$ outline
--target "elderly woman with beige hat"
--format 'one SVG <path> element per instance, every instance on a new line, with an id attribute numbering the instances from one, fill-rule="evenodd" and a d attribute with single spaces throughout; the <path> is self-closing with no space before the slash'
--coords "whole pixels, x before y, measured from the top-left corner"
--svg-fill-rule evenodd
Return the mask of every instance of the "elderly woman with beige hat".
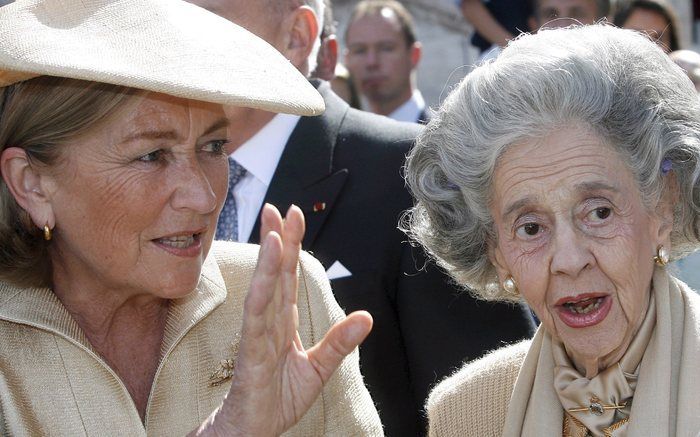
<path id="1" fill-rule="evenodd" d="M 495 61 L 476 67 L 452 93 L 417 142 L 407 165 L 407 180 L 418 201 L 410 219 L 410 230 L 454 276 L 486 299 L 525 300 L 542 322 L 533 340 L 504 348 L 466 366 L 434 388 L 427 405 L 431 436 L 484 436 L 527 437 L 558 436 L 697 437 L 700 425 L 700 297 L 667 272 L 666 263 L 700 247 L 700 102 L 687 76 L 647 36 L 603 24 L 537 32 L 511 41 Z"/>
<path id="2" fill-rule="evenodd" d="M 284 220 L 272 206 L 263 210 L 262 247 L 212 242 L 227 187 L 227 124 L 222 104 L 309 115 L 323 111 L 323 102 L 307 81 L 274 49 L 242 29 L 199 8 L 177 0 L 21 0 L 0 9 L 0 377 L 0 435 L 259 435 L 379 435 L 382 427 L 359 372 L 356 348 L 372 327 L 367 313 L 344 315 L 334 300 L 321 265 L 299 249 L 305 225 L 299 208 L 291 207 Z"/>

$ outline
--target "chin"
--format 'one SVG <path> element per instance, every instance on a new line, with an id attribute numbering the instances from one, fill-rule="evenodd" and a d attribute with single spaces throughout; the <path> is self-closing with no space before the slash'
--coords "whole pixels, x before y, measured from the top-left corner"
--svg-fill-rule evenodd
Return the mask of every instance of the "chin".
<path id="1" fill-rule="evenodd" d="M 601 325 L 577 329 L 573 332 L 572 328 L 568 328 L 565 332 L 561 332 L 560 340 L 564 343 L 568 351 L 572 352 L 580 357 L 584 357 L 588 359 L 597 359 L 605 361 L 606 357 L 617 356 L 624 342 L 625 330 L 617 328 L 601 326 Z M 619 355 L 618 360 L 623 355 Z"/>

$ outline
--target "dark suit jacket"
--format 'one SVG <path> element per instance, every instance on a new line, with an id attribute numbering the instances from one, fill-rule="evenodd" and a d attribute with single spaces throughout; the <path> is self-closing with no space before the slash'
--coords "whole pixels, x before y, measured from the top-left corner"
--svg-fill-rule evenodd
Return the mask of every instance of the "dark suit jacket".
<path id="1" fill-rule="evenodd" d="M 264 200 L 285 211 L 292 202 L 304 211 L 308 225 L 302 248 L 313 253 L 327 269 L 338 260 L 353 276 L 331 281 L 335 297 L 346 312 L 363 309 L 369 311 L 374 319 L 374 329 L 360 349 L 362 373 L 379 411 L 387 435 L 399 437 L 421 435 L 425 432 L 422 408 L 430 387 L 466 360 L 477 358 L 486 351 L 531 335 L 533 327 L 530 317 L 521 308 L 478 302 L 449 283 L 449 279 L 431 263 L 427 263 L 421 250 L 410 246 L 405 235 L 396 228 L 403 211 L 412 206 L 412 200 L 405 187 L 401 172 L 405 156 L 421 127 L 352 109 L 329 89 L 328 83 L 314 83 L 326 101 L 326 112 L 319 117 L 303 117 L 289 139 Z M 252 232 L 251 242 L 258 242 L 259 221 Z"/>

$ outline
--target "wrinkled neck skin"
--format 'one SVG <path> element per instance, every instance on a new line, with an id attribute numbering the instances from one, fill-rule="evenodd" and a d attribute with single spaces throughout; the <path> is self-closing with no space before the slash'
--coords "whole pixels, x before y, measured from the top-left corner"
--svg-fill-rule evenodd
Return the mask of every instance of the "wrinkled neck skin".
<path id="1" fill-rule="evenodd" d="M 593 378 L 606 369 L 620 361 L 627 351 L 632 341 L 636 336 L 649 309 L 649 300 L 651 297 L 651 290 L 648 294 L 649 297 L 639 319 L 635 321 L 630 321 L 628 316 L 628 323 L 633 323 L 635 326 L 631 333 L 619 347 L 615 349 L 607 355 L 594 357 L 579 355 L 565 344 L 564 345 L 567 354 L 579 373 L 589 379 Z"/>

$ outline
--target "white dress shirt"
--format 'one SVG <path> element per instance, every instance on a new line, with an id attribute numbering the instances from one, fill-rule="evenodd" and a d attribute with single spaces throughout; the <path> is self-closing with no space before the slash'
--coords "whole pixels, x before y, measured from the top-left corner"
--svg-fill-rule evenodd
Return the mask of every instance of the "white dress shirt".
<path id="1" fill-rule="evenodd" d="M 278 114 L 252 137 L 233 152 L 231 156 L 235 160 L 247 170 L 245 176 L 234 186 L 233 193 L 236 203 L 238 223 L 238 241 L 243 242 L 248 241 L 263 203 L 267 191 L 282 154 L 287 143 L 300 118 L 299 116 L 284 114 Z"/>
<path id="2" fill-rule="evenodd" d="M 395 120 L 414 123 L 418 122 L 418 120 L 425 108 L 425 102 L 423 97 L 419 90 L 415 89 L 412 94 L 411 98 L 387 116 Z"/>

